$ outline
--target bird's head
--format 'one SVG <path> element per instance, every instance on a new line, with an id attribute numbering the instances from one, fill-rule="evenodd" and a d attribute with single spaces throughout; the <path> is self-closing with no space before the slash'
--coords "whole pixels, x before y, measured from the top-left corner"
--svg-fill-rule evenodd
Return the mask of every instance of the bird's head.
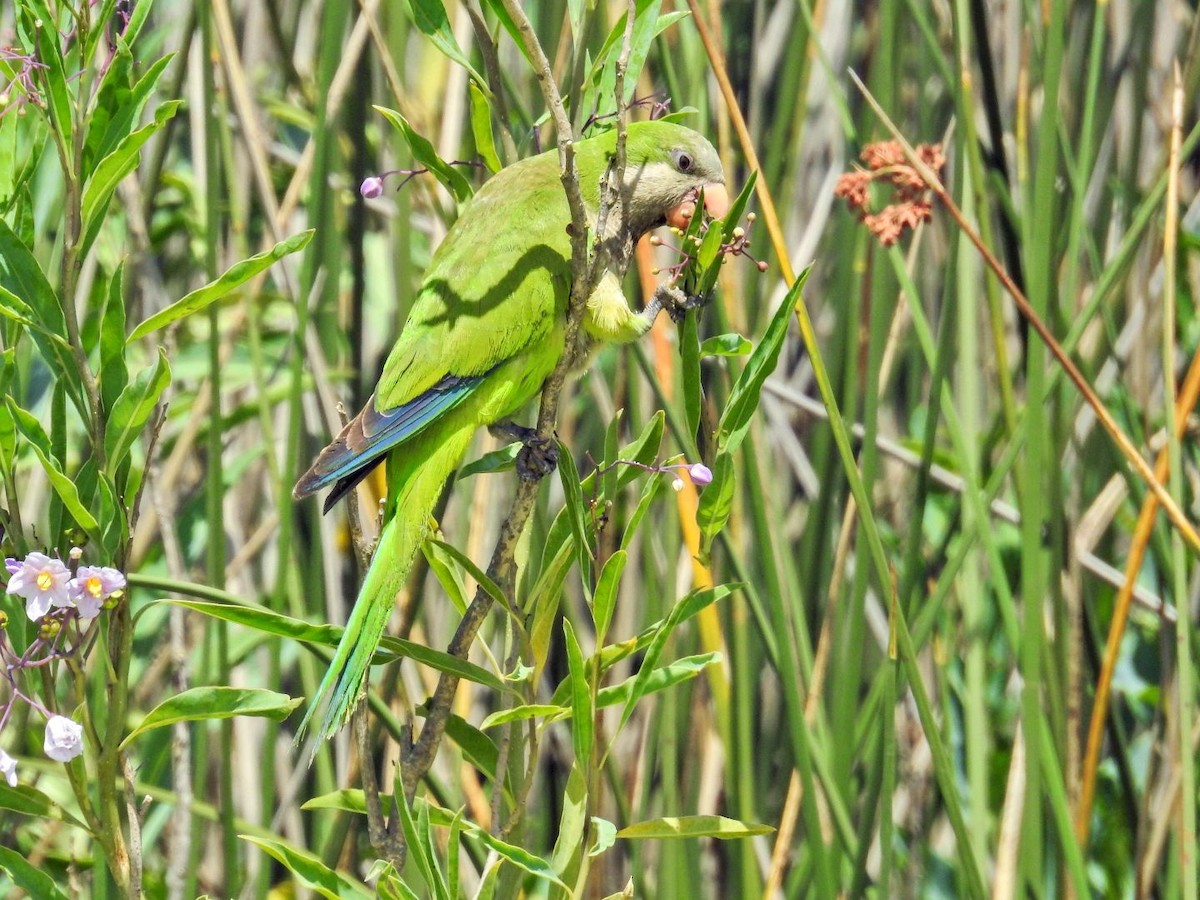
<path id="1" fill-rule="evenodd" d="M 670 122 L 651 121 L 631 123 L 628 127 L 625 184 L 626 219 L 628 232 L 635 239 L 651 229 L 666 224 L 685 229 L 694 214 L 702 192 L 705 210 L 713 217 L 723 217 L 729 209 L 729 196 L 721 163 L 716 151 L 709 141 L 693 130 Z M 615 132 L 610 132 L 598 139 L 611 146 L 615 146 Z"/>

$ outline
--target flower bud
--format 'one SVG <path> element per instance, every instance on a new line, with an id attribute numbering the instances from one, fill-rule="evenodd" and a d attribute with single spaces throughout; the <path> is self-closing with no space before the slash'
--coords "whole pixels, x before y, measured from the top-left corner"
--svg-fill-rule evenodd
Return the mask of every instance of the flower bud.
<path id="1" fill-rule="evenodd" d="M 46 726 L 44 744 L 44 751 L 49 758 L 56 761 L 66 763 L 83 753 L 82 735 L 82 725 L 64 716 L 56 715 L 50 718 Z"/>
<path id="2" fill-rule="evenodd" d="M 383 191 L 383 180 L 376 176 L 371 176 L 364 179 L 360 187 L 360 195 L 366 199 L 375 199 L 382 195 Z"/>
<path id="3" fill-rule="evenodd" d="M 713 479 L 713 475 L 710 469 L 702 463 L 698 463 L 691 465 L 688 469 L 689 475 L 694 484 L 701 486 L 710 484 Z"/>
<path id="4" fill-rule="evenodd" d="M 684 484 L 683 480 L 679 477 L 675 477 L 672 482 L 672 487 L 674 491 L 679 492 L 683 490 Z"/>
<path id="5" fill-rule="evenodd" d="M 61 629 L 61 623 L 58 619 L 52 618 L 44 618 L 41 623 L 39 629 L 39 636 L 42 640 L 49 641 L 54 639 L 59 633 Z"/>

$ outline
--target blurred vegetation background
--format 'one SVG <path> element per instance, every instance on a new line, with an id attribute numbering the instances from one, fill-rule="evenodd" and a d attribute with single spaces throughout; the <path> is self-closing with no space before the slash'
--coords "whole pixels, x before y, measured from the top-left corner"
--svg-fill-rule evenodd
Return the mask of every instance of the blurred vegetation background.
<path id="1" fill-rule="evenodd" d="M 1193 2 L 948 0 L 639 0 L 639 13 L 658 25 L 634 94 L 666 102 L 719 147 L 735 191 L 759 159 L 753 250 L 770 268 L 729 261 L 698 336 L 737 332 L 757 343 L 788 290 L 781 273 L 814 264 L 802 295 L 816 343 L 789 335 L 734 464 L 729 522 L 702 556 L 693 484 L 641 499 L 654 474 L 612 495 L 597 535 L 597 572 L 637 513 L 608 639 L 625 642 L 662 619 L 688 591 L 732 583 L 737 589 L 665 635 L 665 661 L 711 654 L 670 688 L 643 697 L 597 772 L 586 811 L 622 827 L 663 817 L 720 815 L 775 830 L 736 838 L 618 839 L 592 861 L 578 896 L 699 897 L 1196 897 L 1196 535 L 1172 525 L 997 275 L 1005 271 L 1174 498 L 1194 521 L 1198 365 L 1196 160 L 1200 22 Z M 312 241 L 210 308 L 129 347 L 130 368 L 151 365 L 162 343 L 172 371 L 161 426 L 135 452 L 145 474 L 141 511 L 125 546 L 135 620 L 128 691 L 131 721 L 183 688 L 219 684 L 311 696 L 329 651 L 156 601 L 171 594 L 258 607 L 313 623 L 343 623 L 360 575 L 345 507 L 325 516 L 289 496 L 296 475 L 367 396 L 455 203 L 428 174 L 367 201 L 356 190 L 365 177 L 417 164 L 375 104 L 399 110 L 445 161 L 480 158 L 469 62 L 495 95 L 484 110 L 504 162 L 554 145 L 540 90 L 495 1 L 154 3 L 131 49 L 136 72 L 172 56 L 142 118 L 174 99 L 184 101 L 124 180 L 68 297 L 94 336 L 108 285 L 123 260 L 126 320 L 140 322 L 247 257 L 313 227 Z M 293 745 L 295 719 L 199 721 L 146 733 L 131 756 L 148 896 L 335 896 L 327 871 L 363 880 L 376 859 L 362 815 L 303 804 L 361 784 L 360 759 L 349 731 L 309 757 Z M 571 795 L 572 725 L 545 723 L 532 749 L 508 730 L 477 726 L 507 703 L 493 688 L 461 682 L 451 731 L 419 795 L 485 830 L 510 822 L 505 842 L 550 861 Z M 667 411 L 661 461 L 691 450 L 679 329 L 664 317 L 640 345 L 606 350 L 572 388 L 557 430 L 583 476 Z M 941 176 L 962 220 L 935 201 L 931 221 L 885 248 L 833 192 L 866 145 L 893 137 L 851 72 L 909 142 L 940 144 L 947 160 Z M 0 165 L 25 174 L 0 209 L 48 273 L 62 262 L 64 177 L 49 145 L 31 143 L 11 86 L 0 119 Z M 625 2 L 523 3 L 580 127 L 603 108 L 587 78 Z M 0 837 L 77 897 L 117 895 L 86 833 L 6 800 Z M 463 896 L 564 895 L 473 834 L 425 824 L 428 851 Z M 438 520 L 446 540 L 484 568 L 516 483 L 510 471 L 459 477 Z M 437 672 L 407 659 L 376 670 L 371 736 L 378 779 L 390 786 L 398 741 L 433 689 Z M 451 557 L 434 554 L 398 601 L 393 634 L 444 650 L 459 619 L 442 580 L 474 581 Z M 23 450 L 5 481 L 20 498 L 30 548 L 55 542 L 43 511 L 54 491 L 36 457 Z M 564 489 L 548 478 L 529 540 L 525 592 L 542 585 Z M 746 359 L 737 355 L 704 358 L 701 455 Z M 570 574 L 558 607 L 588 656 L 597 648 L 579 572 Z M 54 369 L 30 364 L 7 390 L 48 422 Z M 504 673 L 511 635 L 495 610 L 471 659 Z M 535 695 L 546 704 L 570 666 L 558 623 Z M 514 779 L 529 793 L 496 801 L 483 756 L 503 770 L 512 741 Z M 61 766 L 30 760 L 40 792 L 70 806 Z M 628 294 L 652 292 L 656 251 L 644 247 Z M 850 439 L 841 451 L 818 385 L 825 377 Z M 416 896 L 437 896 L 429 872 L 411 858 L 404 874 Z M 382 483 L 369 481 L 360 519 L 369 537 Z M 767 241 L 761 197 L 777 207 L 782 243 Z M 0 45 L 13 45 L 18 10 L 0 9 Z M 635 674 L 644 646 L 611 670 L 606 685 Z M 595 717 L 600 733 L 618 730 L 617 706 Z M 67 34 L 67 3 L 43 5 Z M 3 738 L 24 761 L 38 746 Z M 482 433 L 471 460 L 498 448 Z"/>

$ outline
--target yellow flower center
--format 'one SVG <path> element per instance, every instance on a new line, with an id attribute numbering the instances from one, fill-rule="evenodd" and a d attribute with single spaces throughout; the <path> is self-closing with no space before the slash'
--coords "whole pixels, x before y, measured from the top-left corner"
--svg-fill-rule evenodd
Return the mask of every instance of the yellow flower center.
<path id="1" fill-rule="evenodd" d="M 93 575 L 88 578 L 85 583 L 85 590 L 95 598 L 101 598 L 103 586 L 100 577 Z"/>
<path id="2" fill-rule="evenodd" d="M 36 583 L 39 589 L 43 591 L 49 591 L 54 585 L 54 578 L 52 573 L 46 569 L 37 574 Z"/>

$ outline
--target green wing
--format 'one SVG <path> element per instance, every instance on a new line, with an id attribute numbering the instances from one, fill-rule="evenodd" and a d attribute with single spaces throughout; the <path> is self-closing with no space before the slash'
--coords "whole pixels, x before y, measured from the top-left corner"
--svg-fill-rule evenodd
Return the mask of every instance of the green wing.
<path id="1" fill-rule="evenodd" d="M 477 193 L 435 254 L 404 329 L 387 360 L 374 397 L 379 413 L 408 403 L 450 377 L 460 379 L 484 376 L 548 336 L 566 309 L 570 283 L 568 234 L 569 215 L 553 155 L 541 155 L 502 170 Z"/>

